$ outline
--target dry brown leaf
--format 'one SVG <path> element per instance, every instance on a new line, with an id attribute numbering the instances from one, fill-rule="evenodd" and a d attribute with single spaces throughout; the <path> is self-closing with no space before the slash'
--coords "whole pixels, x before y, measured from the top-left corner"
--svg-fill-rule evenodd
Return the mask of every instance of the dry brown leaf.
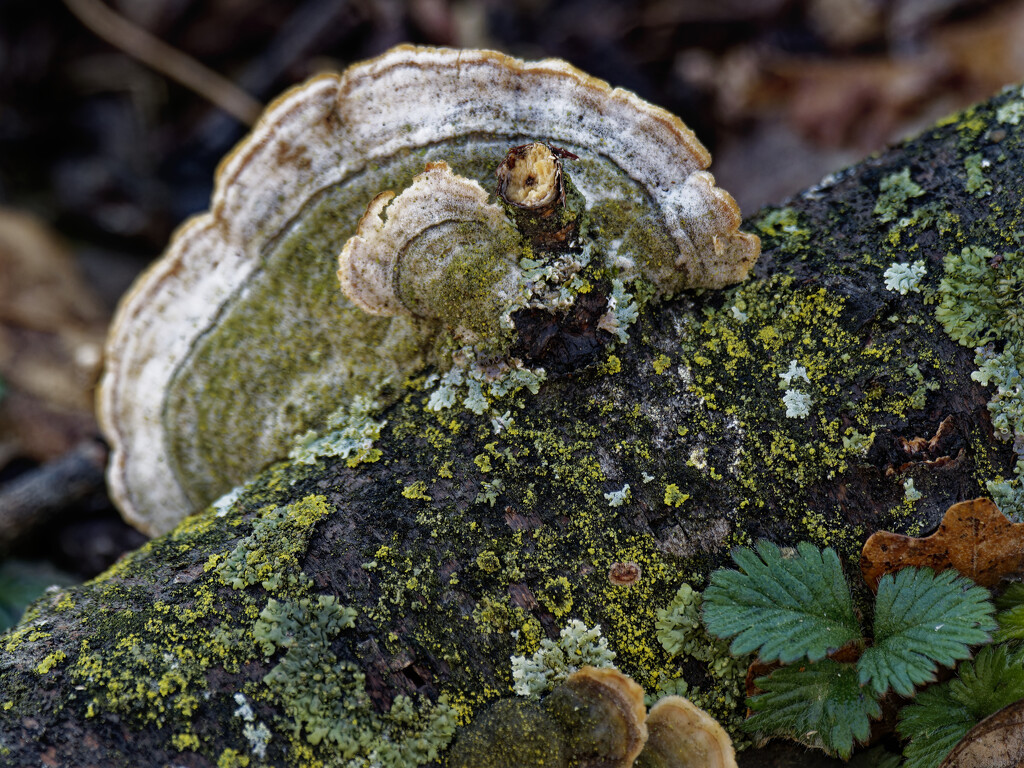
<path id="1" fill-rule="evenodd" d="M 106 323 L 105 311 L 80 275 L 69 252 L 43 223 L 24 213 L 0 208 L 0 378 L 8 391 L 0 401 L 0 467 L 15 455 L 45 461 L 62 454 L 80 441 L 98 433 L 92 413 L 93 390 L 101 362 Z"/>
<path id="2" fill-rule="evenodd" d="M 1018 768 L 1024 764 L 1024 699 L 1008 706 L 986 718 L 971 729 L 941 764 L 939 768 Z"/>
<path id="3" fill-rule="evenodd" d="M 958 90 L 968 99 L 982 98 L 998 89 L 1005 84 L 1017 81 L 1024 77 L 1024 47 L 1020 44 L 1024 31 L 1024 2 L 1017 0 L 1013 2 L 994 4 L 988 12 L 941 27 L 935 37 L 934 45 L 950 62 L 958 77 Z"/>
<path id="4" fill-rule="evenodd" d="M 955 504 L 949 508 L 937 530 L 926 538 L 916 538 L 885 531 L 878 531 L 869 538 L 863 548 L 860 563 L 865 580 L 872 590 L 877 590 L 879 580 L 885 573 L 893 573 L 905 567 L 929 567 L 937 571 L 953 568 L 976 583 L 988 587 L 994 586 L 1005 576 L 1024 571 L 1024 523 L 1011 523 L 990 499 L 981 498 Z"/>

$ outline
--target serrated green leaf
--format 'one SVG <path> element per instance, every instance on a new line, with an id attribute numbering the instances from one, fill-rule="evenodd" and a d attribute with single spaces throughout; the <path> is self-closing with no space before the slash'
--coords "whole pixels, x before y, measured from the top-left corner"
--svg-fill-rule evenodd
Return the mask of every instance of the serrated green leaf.
<path id="1" fill-rule="evenodd" d="M 911 704 L 902 709 L 897 729 L 901 736 L 911 740 L 904 752 L 905 768 L 935 768 L 974 725 L 1008 705 L 1024 697 L 1024 652 L 1020 649 L 1010 650 L 1004 645 L 983 647 L 974 660 L 960 664 L 957 678 L 922 691 Z"/>
<path id="2" fill-rule="evenodd" d="M 845 758 L 850 756 L 855 742 L 865 742 L 870 734 L 870 719 L 880 717 L 881 709 L 871 689 L 859 686 L 855 665 L 838 663 L 829 658 L 804 666 L 782 667 L 767 677 L 758 679 L 757 684 L 765 693 L 747 699 L 754 714 L 743 723 L 744 730 L 787 737 Z"/>
<path id="3" fill-rule="evenodd" d="M 914 703 L 901 709 L 898 730 L 902 737 L 912 739 L 904 750 L 904 768 L 936 768 L 973 725 L 973 721 L 966 709 L 952 698 L 951 693 L 944 684 L 928 688 L 917 695 Z"/>
<path id="4" fill-rule="evenodd" d="M 870 685 L 878 696 L 890 689 L 903 696 L 912 696 L 915 686 L 933 680 L 937 665 L 949 666 L 971 655 L 969 646 L 988 642 L 990 630 L 994 629 L 993 608 L 987 591 L 951 570 L 935 574 L 930 568 L 908 568 L 886 575 L 879 582 L 875 610 L 874 644 L 864 651 L 857 663 L 860 683 Z"/>
<path id="5" fill-rule="evenodd" d="M 993 639 L 997 642 L 1015 639 L 1024 639 L 1024 584 L 1014 583 L 999 597 L 994 601 L 998 612 L 996 618 L 999 627 Z"/>
<path id="6" fill-rule="evenodd" d="M 974 660 L 958 665 L 957 678 L 947 683 L 955 700 L 966 707 L 979 720 L 1019 700 L 1024 698 L 1024 649 L 1008 647 L 1004 644 L 983 647 Z"/>
<path id="7" fill-rule="evenodd" d="M 997 614 L 996 619 L 999 627 L 994 636 L 995 642 L 1003 642 L 1009 640 L 1017 640 L 1024 639 L 1024 605 L 1020 605 Z"/>
<path id="8" fill-rule="evenodd" d="M 849 761 L 846 768 L 900 768 L 901 758 L 900 754 L 888 752 L 883 745 L 878 745 L 868 750 L 860 752 Z"/>
<path id="9" fill-rule="evenodd" d="M 756 652 L 764 662 L 779 661 L 789 663 L 805 658 L 814 661 L 822 659 L 830 652 L 861 638 L 861 630 L 854 613 L 854 608 L 838 557 L 832 548 L 821 550 L 808 543 L 800 543 L 797 556 L 785 557 L 776 545 L 763 541 L 757 544 L 757 554 L 745 547 L 733 551 L 733 558 L 741 570 L 719 569 L 712 574 L 709 587 L 704 591 L 703 616 L 705 625 L 711 633 L 723 639 L 735 636 L 729 651 L 735 656 Z"/>
<path id="10" fill-rule="evenodd" d="M 997 610 L 1001 611 L 1024 605 L 1024 583 L 1016 582 L 1009 585 L 1007 589 L 998 597 L 994 601 Z"/>

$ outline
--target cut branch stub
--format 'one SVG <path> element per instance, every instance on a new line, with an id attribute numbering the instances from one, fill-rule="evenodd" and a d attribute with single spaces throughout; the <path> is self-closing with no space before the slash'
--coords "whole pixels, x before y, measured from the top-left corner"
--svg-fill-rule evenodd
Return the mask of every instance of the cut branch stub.
<path id="1" fill-rule="evenodd" d="M 931 568 L 936 572 L 952 568 L 981 586 L 993 587 L 1004 577 L 1024 571 L 1024 523 L 1011 523 L 991 500 L 980 498 L 955 504 L 950 507 L 936 531 L 928 537 L 916 538 L 880 530 L 868 538 L 863 548 L 860 563 L 865 582 L 875 591 L 882 576 L 909 566 Z"/>
<path id="2" fill-rule="evenodd" d="M 148 533 L 163 533 L 188 514 L 241 484 L 266 465 L 288 455 L 300 434 L 321 428 L 329 416 L 359 397 L 384 404 L 398 396 L 393 385 L 426 366 L 453 360 L 438 314 L 451 321 L 450 302 L 435 303 L 432 289 L 467 253 L 465 238 L 434 268 L 421 261 L 418 273 L 404 268 L 391 278 L 392 293 L 379 293 L 390 257 L 377 253 L 365 267 L 377 287 L 361 292 L 362 307 L 337 290 L 337 258 L 371 202 L 386 218 L 428 163 L 447 162 L 453 176 L 490 185 L 509 148 L 531 141 L 575 155 L 563 213 L 577 198 L 602 268 L 624 285 L 643 277 L 660 298 L 687 288 L 719 288 L 743 279 L 760 252 L 758 238 L 738 231 L 741 216 L 734 201 L 705 170 L 711 157 L 679 118 L 558 61 L 523 62 L 494 52 L 401 46 L 337 75 L 322 75 L 284 94 L 269 107 L 252 132 L 219 166 L 210 209 L 178 230 L 166 253 L 125 297 L 108 339 L 106 372 L 98 398 L 101 423 L 113 450 L 108 477 L 112 495 L 127 519 Z M 501 318 L 468 324 L 469 304 L 459 298 L 456 325 L 482 338 L 496 328 Z M 423 230 L 415 242 L 424 256 L 449 240 Z M 372 316 L 362 308 L 393 311 L 396 299 L 406 311 Z M 520 255 L 503 255 L 502 276 Z M 477 293 L 487 304 L 501 287 Z M 363 217 L 364 232 L 376 223 Z"/>
<path id="3" fill-rule="evenodd" d="M 585 206 L 585 201 L 563 171 L 562 158 L 580 159 L 568 151 L 538 142 L 511 148 L 496 171 L 498 197 L 508 205 L 510 214 L 518 227 L 534 248 L 541 250 L 557 249 L 571 244 L 578 232 L 579 217 Z"/>
<path id="4" fill-rule="evenodd" d="M 505 202 L 539 216 L 549 216 L 564 202 L 565 192 L 560 158 L 546 145 L 539 141 L 511 148 L 496 171 L 498 183 L 497 194 Z"/>

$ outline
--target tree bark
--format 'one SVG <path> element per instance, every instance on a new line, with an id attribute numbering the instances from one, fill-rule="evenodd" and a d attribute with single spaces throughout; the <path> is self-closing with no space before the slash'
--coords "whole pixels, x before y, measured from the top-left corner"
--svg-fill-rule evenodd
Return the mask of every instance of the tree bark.
<path id="1" fill-rule="evenodd" d="M 129 556 L 91 584 L 47 593 L 0 643 L 0 763 L 15 765 L 268 765 L 427 764 L 449 744 L 454 714 L 463 728 L 498 697 L 513 696 L 510 655 L 529 655 L 574 619 L 600 628 L 620 667 L 653 694 L 681 676 L 696 700 L 734 728 L 743 713 L 742 695 L 698 660 L 670 656 L 657 640 L 656 618 L 684 581 L 701 590 L 711 569 L 729 564 L 729 548 L 765 538 L 787 546 L 803 540 L 837 548 L 854 582 L 861 543 L 876 529 L 925 534 L 956 501 L 986 495 L 986 481 L 1012 477 L 1013 447 L 994 436 L 987 404 L 992 392 L 971 379 L 976 354 L 947 336 L 934 313 L 944 257 L 971 245 L 1008 253 L 1023 212 L 1024 127 L 996 113 L 1021 95 L 1015 89 L 835 176 L 780 207 L 763 210 L 746 225 L 763 237 L 763 254 L 748 282 L 726 291 L 686 293 L 650 309 L 600 362 L 543 383 L 539 392 L 496 405 L 506 424 L 458 408 L 429 412 L 421 377 L 386 415 L 373 462 L 276 465 L 262 474 L 234 502 L 207 510 Z M 891 264 L 920 261 L 927 267 L 919 292 L 890 292 L 882 275 Z M 635 563 L 641 574 L 629 587 L 611 583 L 608 572 L 616 563 Z M 745 752 L 744 765 L 789 764 L 783 750 Z M 786 415 L 789 389 L 811 397 L 806 416 Z M 907 194 L 879 190 L 909 168 Z M 948 419 L 941 440 L 927 442 Z"/>

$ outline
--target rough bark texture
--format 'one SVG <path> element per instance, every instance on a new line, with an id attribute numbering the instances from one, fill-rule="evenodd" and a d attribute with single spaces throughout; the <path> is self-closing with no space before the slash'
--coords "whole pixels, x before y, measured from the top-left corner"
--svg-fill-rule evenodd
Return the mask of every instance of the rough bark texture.
<path id="1" fill-rule="evenodd" d="M 620 667 L 652 694 L 690 682 L 689 695 L 734 729 L 743 712 L 737 668 L 667 654 L 656 636 L 656 611 L 667 606 L 683 581 L 701 590 L 711 569 L 727 564 L 729 548 L 764 537 L 787 545 L 805 539 L 837 548 L 854 576 L 860 545 L 873 530 L 926 533 L 952 503 L 986 494 L 986 481 L 1011 478 L 1016 455 L 993 435 L 987 405 L 992 392 L 971 380 L 975 352 L 949 338 L 934 313 L 944 257 L 971 245 L 1012 252 L 1021 226 L 1024 129 L 1003 106 L 1022 98 L 1016 89 L 840 174 L 781 208 L 761 211 L 746 227 L 763 237 L 764 253 L 751 280 L 731 290 L 682 295 L 647 312 L 599 363 L 544 383 L 537 395 L 522 394 L 481 417 L 461 408 L 426 411 L 422 376 L 391 411 L 368 463 L 280 464 L 261 475 L 235 502 L 206 511 L 127 558 L 93 583 L 47 594 L 0 644 L 0 762 L 13 765 L 273 765 L 422 764 L 449 744 L 454 723 L 469 724 L 494 698 L 512 696 L 510 654 L 529 655 L 573 619 L 599 626 Z M 925 261 L 922 291 L 901 295 L 885 288 L 883 273 L 893 262 Z M 930 452 L 903 448 L 899 439 L 930 438 L 947 417 L 953 429 Z M 642 570 L 631 587 L 610 583 L 609 568 L 628 561 Z M 786 389 L 811 395 L 807 417 L 786 417 Z M 893 193 L 880 192 L 883 182 L 908 168 L 911 185 Z M 807 375 L 782 382 L 794 359 Z M 753 749 L 743 760 L 766 765 Z M 776 748 L 770 759 L 789 765 Z M 504 427 L 491 418 L 507 411 Z"/>

